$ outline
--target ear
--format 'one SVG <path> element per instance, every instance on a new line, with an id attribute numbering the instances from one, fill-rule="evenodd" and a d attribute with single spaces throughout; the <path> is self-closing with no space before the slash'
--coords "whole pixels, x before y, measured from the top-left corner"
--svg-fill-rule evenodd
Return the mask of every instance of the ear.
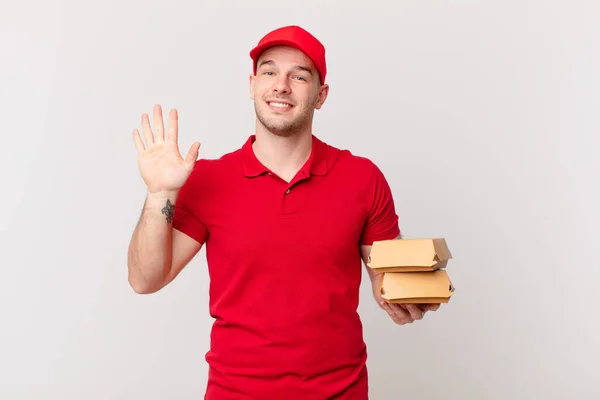
<path id="1" fill-rule="evenodd" d="M 320 88 L 317 101 L 315 105 L 315 109 L 320 109 L 324 103 L 328 95 L 329 91 L 329 85 L 327 84 L 323 84 Z"/>
<path id="2" fill-rule="evenodd" d="M 255 80 L 256 78 L 254 74 L 250 74 L 249 77 L 249 83 L 250 95 L 250 99 L 254 100 L 255 90 Z"/>

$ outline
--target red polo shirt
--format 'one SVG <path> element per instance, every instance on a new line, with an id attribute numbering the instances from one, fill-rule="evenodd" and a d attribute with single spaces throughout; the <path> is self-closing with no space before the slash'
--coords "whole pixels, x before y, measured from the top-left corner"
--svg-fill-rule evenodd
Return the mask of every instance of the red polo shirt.
<path id="1" fill-rule="evenodd" d="M 216 160 L 198 159 L 193 172 L 180 192 L 176 205 L 173 226 L 201 243 L 205 243 L 210 282 L 209 313 L 215 319 L 211 334 L 210 349 L 206 355 L 209 371 L 206 399 L 215 400 L 255 399 L 322 400 L 331 398 L 354 400 L 367 399 L 366 347 L 363 338 L 361 321 L 357 312 L 362 267 L 359 249 L 361 244 L 370 245 L 373 241 L 395 238 L 400 232 L 391 191 L 380 169 L 370 160 L 333 147 L 314 137 L 311 157 L 289 184 L 261 165 L 252 150 L 253 134 L 241 148 Z"/>

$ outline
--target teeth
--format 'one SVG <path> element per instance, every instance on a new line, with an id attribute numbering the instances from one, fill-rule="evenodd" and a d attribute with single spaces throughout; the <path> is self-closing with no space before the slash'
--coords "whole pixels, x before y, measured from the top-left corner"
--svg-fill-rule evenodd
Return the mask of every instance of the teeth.
<path id="1" fill-rule="evenodd" d="M 282 108 L 286 107 L 290 107 L 290 105 L 285 103 L 283 103 L 271 102 L 270 105 L 277 107 L 282 107 Z"/>

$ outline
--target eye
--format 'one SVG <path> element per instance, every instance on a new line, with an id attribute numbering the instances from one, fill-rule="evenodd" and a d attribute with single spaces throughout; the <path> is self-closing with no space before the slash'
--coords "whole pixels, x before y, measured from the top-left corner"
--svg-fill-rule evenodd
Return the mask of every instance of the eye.
<path id="1" fill-rule="evenodd" d="M 265 71 L 264 74 L 268 75 L 272 75 L 274 73 L 271 71 Z"/>
<path id="2" fill-rule="evenodd" d="M 306 81 L 306 79 L 305 78 L 301 76 L 297 76 L 296 79 L 304 81 Z"/>

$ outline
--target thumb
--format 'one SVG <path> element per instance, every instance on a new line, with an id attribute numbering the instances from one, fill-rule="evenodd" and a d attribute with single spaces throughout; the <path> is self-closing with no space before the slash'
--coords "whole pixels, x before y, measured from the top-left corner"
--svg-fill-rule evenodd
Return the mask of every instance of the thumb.
<path id="1" fill-rule="evenodd" d="M 198 157 L 200 145 L 200 143 L 196 142 L 195 142 L 190 148 L 186 157 L 185 162 L 192 165 L 194 164 Z"/>

